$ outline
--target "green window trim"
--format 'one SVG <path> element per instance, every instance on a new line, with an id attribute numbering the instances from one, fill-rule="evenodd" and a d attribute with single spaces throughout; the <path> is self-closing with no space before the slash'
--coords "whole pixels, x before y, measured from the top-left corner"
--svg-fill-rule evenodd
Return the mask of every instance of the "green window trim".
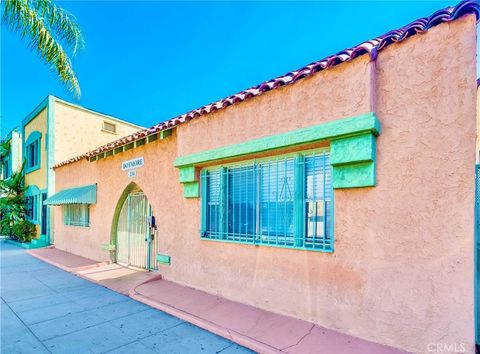
<path id="1" fill-rule="evenodd" d="M 204 240 L 306 250 L 333 253 L 333 200 L 332 175 L 328 149 L 324 148 L 288 154 L 205 168 L 201 170 L 201 239 Z"/>
<path id="2" fill-rule="evenodd" d="M 40 169 L 41 163 L 41 132 L 35 131 L 30 134 L 25 143 L 24 154 L 26 161 L 25 169 L 25 173 L 29 173 L 34 171 Z"/>
<path id="3" fill-rule="evenodd" d="M 31 222 L 35 224 L 40 224 L 41 214 L 41 208 L 40 204 L 41 200 L 41 195 L 42 191 L 38 187 L 34 185 L 30 185 L 26 190 L 24 195 L 26 203 L 27 210 L 26 211 L 26 219 Z"/>
<path id="4" fill-rule="evenodd" d="M 326 141 L 330 142 L 331 152 L 331 164 L 333 168 L 333 189 L 344 188 L 373 187 L 376 183 L 376 138 L 380 133 L 380 123 L 374 112 L 366 114 L 337 120 L 285 133 L 252 140 L 237 144 L 182 156 L 175 159 L 174 164 L 179 170 L 179 181 L 184 185 L 184 198 L 196 198 L 200 196 L 198 180 L 198 171 L 202 164 L 239 157 L 248 157 L 248 155 L 312 143 Z"/>
<path id="5" fill-rule="evenodd" d="M 34 195 L 30 196 L 26 196 L 26 219 L 34 224 L 38 224 L 40 223 L 39 218 L 39 195 Z"/>

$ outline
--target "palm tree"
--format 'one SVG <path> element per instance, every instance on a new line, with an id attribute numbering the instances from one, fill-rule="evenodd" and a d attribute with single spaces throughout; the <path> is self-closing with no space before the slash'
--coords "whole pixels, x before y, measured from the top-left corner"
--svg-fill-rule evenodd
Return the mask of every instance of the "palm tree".
<path id="1" fill-rule="evenodd" d="M 74 16 L 67 11 L 58 6 L 51 0 L 1 0 L 3 13 L 2 22 L 13 31 L 18 33 L 29 42 L 28 46 L 36 52 L 46 64 L 51 66 L 53 70 L 57 73 L 60 80 L 78 99 L 81 94 L 80 86 L 69 57 L 67 51 L 71 52 L 73 57 L 84 45 L 84 41 L 82 33 L 78 24 Z"/>
<path id="2" fill-rule="evenodd" d="M 23 163 L 21 169 L 13 173 L 9 179 L 4 179 L 0 180 L 0 230 L 8 230 L 7 232 L 11 234 L 12 226 L 20 221 L 25 220 L 26 214 L 26 207 L 24 194 L 26 190 L 23 171 L 24 169 L 25 163 Z"/>
<path id="3" fill-rule="evenodd" d="M 0 165 L 2 165 L 4 160 L 9 156 L 11 149 L 11 145 L 9 141 L 1 141 L 0 144 Z"/>

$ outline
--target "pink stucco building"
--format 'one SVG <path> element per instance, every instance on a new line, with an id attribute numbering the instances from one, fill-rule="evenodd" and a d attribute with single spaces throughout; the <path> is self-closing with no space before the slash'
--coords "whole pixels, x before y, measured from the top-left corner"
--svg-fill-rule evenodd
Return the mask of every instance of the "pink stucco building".
<path id="1" fill-rule="evenodd" d="M 476 133 L 476 24 L 479 13 L 478 2 L 467 1 L 293 72 L 126 137 L 55 166 L 56 195 L 47 200 L 55 212 L 54 239 L 57 248 L 100 261 L 108 260 L 159 272 L 164 278 L 250 305 L 313 322 L 347 334 L 413 352 L 425 353 L 430 343 L 462 344 L 469 353 L 474 352 L 475 341 L 474 224 Z M 148 229 L 154 215 L 157 231 Z"/>

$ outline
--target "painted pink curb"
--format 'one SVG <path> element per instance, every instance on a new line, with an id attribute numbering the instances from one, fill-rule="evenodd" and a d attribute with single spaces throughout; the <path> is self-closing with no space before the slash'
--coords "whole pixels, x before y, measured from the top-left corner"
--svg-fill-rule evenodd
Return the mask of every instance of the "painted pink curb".
<path id="1" fill-rule="evenodd" d="M 162 276 L 158 274 L 156 275 L 152 274 L 150 278 L 133 285 L 132 287 L 126 287 L 126 292 L 117 289 L 78 272 L 85 270 L 98 268 L 102 266 L 110 264 L 112 262 L 100 262 L 84 266 L 76 267 L 69 267 L 54 261 L 47 257 L 38 254 L 33 250 L 26 253 L 38 259 L 91 282 L 119 293 L 126 295 L 135 300 L 199 327 L 210 332 L 230 340 L 240 345 L 259 353 L 272 354 L 286 353 L 292 346 L 284 348 L 278 348 L 253 338 L 245 334 L 240 333 L 234 330 L 180 309 L 176 307 L 151 298 L 136 291 L 137 287 L 156 281 L 161 280 Z M 294 346 L 298 345 L 307 336 L 303 336 Z"/>
<path id="2" fill-rule="evenodd" d="M 208 331 L 230 340 L 240 345 L 259 353 L 272 354 L 278 354 L 283 352 L 257 340 L 221 326 L 209 321 L 198 317 L 194 315 L 171 306 L 160 302 L 155 301 L 136 292 L 133 288 L 129 295 L 131 298 L 183 320 L 188 322 Z M 139 286 L 145 284 L 145 283 L 137 285 Z"/>

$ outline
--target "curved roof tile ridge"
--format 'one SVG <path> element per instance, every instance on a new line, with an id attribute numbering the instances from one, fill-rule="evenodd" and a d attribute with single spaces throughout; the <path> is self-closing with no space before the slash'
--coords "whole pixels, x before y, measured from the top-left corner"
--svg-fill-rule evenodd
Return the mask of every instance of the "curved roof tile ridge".
<path id="1" fill-rule="evenodd" d="M 475 14 L 478 22 L 480 17 L 480 0 L 465 0 L 454 6 L 446 7 L 435 12 L 430 16 L 417 19 L 398 29 L 392 30 L 380 36 L 363 42 L 353 47 L 345 49 L 337 53 L 311 63 L 299 69 L 290 72 L 214 102 L 180 115 L 107 144 L 78 156 L 52 166 L 56 168 L 69 164 L 127 144 L 164 130 L 169 129 L 194 119 L 260 95 L 276 88 L 292 84 L 315 73 L 352 60 L 364 54 L 370 54 L 374 60 L 379 51 L 394 43 L 402 41 L 411 36 L 428 31 L 432 27 L 442 23 L 453 21 L 467 14 Z"/>

